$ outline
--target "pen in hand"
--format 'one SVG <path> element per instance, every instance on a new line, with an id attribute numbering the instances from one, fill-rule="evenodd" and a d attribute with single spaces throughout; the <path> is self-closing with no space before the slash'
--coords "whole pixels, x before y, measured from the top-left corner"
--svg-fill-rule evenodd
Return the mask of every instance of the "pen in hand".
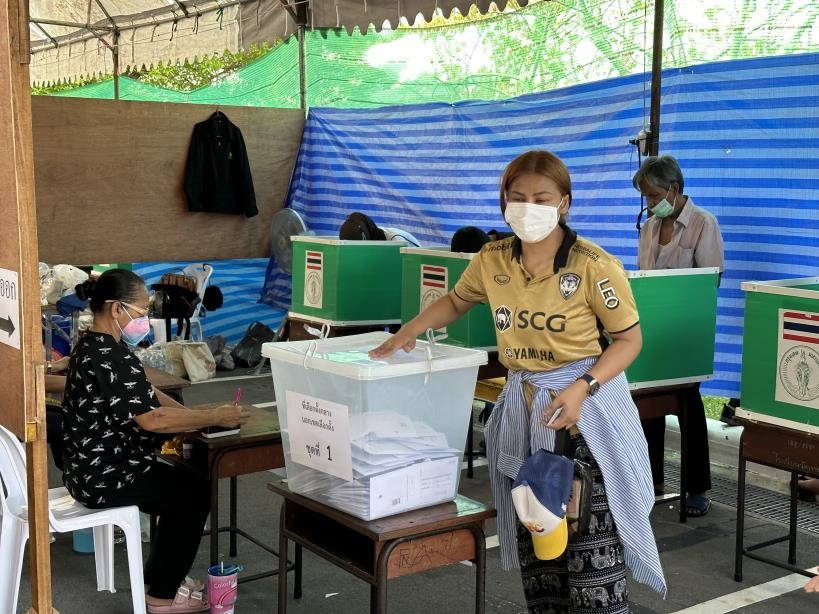
<path id="1" fill-rule="evenodd" d="M 237 387 L 234 398 L 233 405 L 236 406 L 240 405 L 241 401 L 242 393 L 242 389 L 239 387 Z"/>

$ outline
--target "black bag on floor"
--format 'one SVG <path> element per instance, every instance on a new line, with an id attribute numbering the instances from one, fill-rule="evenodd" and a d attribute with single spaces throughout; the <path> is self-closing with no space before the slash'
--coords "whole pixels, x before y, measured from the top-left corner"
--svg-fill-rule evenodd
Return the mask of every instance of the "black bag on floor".
<path id="1" fill-rule="evenodd" d="M 276 337 L 276 332 L 261 322 L 255 322 L 248 327 L 245 335 L 232 351 L 231 355 L 236 366 L 251 367 L 257 366 L 262 361 L 261 348 L 263 343 L 274 341 Z"/>

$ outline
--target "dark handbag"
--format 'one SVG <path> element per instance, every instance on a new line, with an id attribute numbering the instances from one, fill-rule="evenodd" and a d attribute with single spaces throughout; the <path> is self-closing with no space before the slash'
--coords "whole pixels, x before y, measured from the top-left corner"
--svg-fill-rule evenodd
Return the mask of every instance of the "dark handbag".
<path id="1" fill-rule="evenodd" d="M 578 534 L 583 535 L 588 534 L 591 515 L 591 501 L 593 482 L 591 466 L 586 462 L 573 458 L 570 434 L 567 429 L 561 429 L 555 432 L 555 443 L 554 452 L 567 457 L 574 462 L 574 475 L 571 494 L 566 511 L 566 517 L 570 536 Z"/>
<path id="2" fill-rule="evenodd" d="M 250 325 L 247 330 L 245 335 L 231 352 L 234 362 L 236 366 L 253 367 L 257 366 L 262 360 L 261 349 L 263 343 L 270 342 L 276 338 L 276 332 L 269 327 L 262 323 L 257 321 Z"/>
<path id="3" fill-rule="evenodd" d="M 166 325 L 166 340 L 171 340 L 171 319 L 177 319 L 177 335 L 181 335 L 184 329 L 186 339 L 190 338 L 190 319 L 193 315 L 200 299 L 196 290 L 196 279 L 191 276 L 180 273 L 167 273 L 161 276 L 159 283 L 152 284 L 151 288 L 154 292 L 150 312 L 150 317 L 165 319 Z"/>

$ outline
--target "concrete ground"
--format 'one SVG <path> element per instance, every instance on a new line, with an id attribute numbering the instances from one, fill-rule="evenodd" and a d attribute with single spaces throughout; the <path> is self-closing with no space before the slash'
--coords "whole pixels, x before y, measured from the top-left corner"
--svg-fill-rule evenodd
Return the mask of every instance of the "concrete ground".
<path id="1" fill-rule="evenodd" d="M 802 592 L 806 577 L 744 557 L 744 582 L 734 582 L 737 441 L 742 427 L 727 427 L 717 422 L 709 422 L 714 489 L 712 509 L 707 516 L 678 523 L 677 501 L 656 506 L 651 516 L 670 592 L 665 600 L 645 586 L 632 581 L 628 584 L 633 613 L 717 613 L 721 612 L 815 614 L 819 608 L 819 595 Z M 117 593 L 95 592 L 94 556 L 74 553 L 70 534 L 58 535 L 51 551 L 54 607 L 63 614 L 116 614 L 132 612 L 125 546 L 117 546 Z M 474 572 L 468 564 L 460 564 L 389 581 L 389 613 L 452 614 L 474 612 Z M 304 595 L 298 601 L 289 596 L 288 611 L 292 613 L 362 614 L 369 611 L 369 586 L 306 551 L 304 557 Z M 746 518 L 746 539 L 755 543 L 785 534 L 787 474 L 757 465 L 749 465 L 749 512 Z M 266 488 L 270 474 L 260 473 L 239 478 L 239 526 L 275 546 L 280 500 Z M 183 392 L 187 404 L 231 400 L 237 384 L 243 387 L 243 403 L 268 403 L 274 400 L 270 373 L 255 378 L 247 369 L 218 374 L 219 379 L 192 386 Z M 500 570 L 494 521 L 487 528 L 488 555 L 485 610 L 490 613 L 524 614 L 526 610 L 518 573 Z M 797 565 L 804 569 L 819 564 L 819 504 L 800 502 Z M 240 584 L 236 613 L 276 612 L 277 580 L 273 577 Z M 238 561 L 248 574 L 276 567 L 276 557 L 240 538 Z M 485 460 L 477 457 L 474 479 L 467 478 L 465 469 L 460 479 L 460 493 L 491 505 Z M 666 444 L 667 486 L 672 487 L 679 471 L 679 437 L 675 422 L 670 418 Z M 31 604 L 26 557 L 17 613 L 26 613 Z M 192 576 L 205 578 L 207 542 L 203 540 Z M 782 561 L 786 555 L 786 545 L 779 544 L 764 551 Z M 52 485 L 59 485 L 59 476 L 52 470 Z M 227 536 L 223 534 L 221 543 L 227 548 Z M 476 442 L 482 437 L 478 429 L 475 434 Z"/>

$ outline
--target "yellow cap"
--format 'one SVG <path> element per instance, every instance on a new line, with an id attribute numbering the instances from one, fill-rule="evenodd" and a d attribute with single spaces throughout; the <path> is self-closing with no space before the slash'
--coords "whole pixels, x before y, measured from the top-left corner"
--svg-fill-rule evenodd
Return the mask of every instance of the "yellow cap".
<path id="1" fill-rule="evenodd" d="M 541 560 L 551 560 L 557 558 L 563 554 L 566 549 L 568 540 L 568 530 L 566 518 L 564 516 L 554 530 L 549 533 L 545 533 L 545 531 L 534 531 L 530 530 L 534 547 L 534 552 L 536 557 Z"/>

